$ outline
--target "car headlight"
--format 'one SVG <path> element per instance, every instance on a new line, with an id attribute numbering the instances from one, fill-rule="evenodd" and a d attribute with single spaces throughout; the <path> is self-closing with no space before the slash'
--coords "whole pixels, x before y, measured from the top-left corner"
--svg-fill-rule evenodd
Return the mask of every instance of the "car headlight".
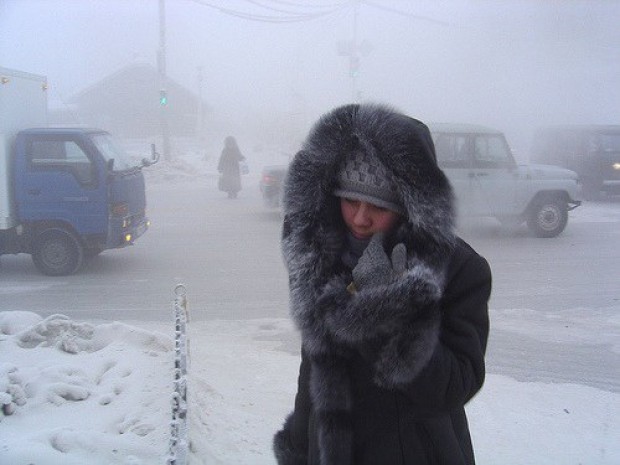
<path id="1" fill-rule="evenodd" d="M 612 166 L 614 170 L 620 170 L 620 163 L 617 162 L 612 165 Z"/>

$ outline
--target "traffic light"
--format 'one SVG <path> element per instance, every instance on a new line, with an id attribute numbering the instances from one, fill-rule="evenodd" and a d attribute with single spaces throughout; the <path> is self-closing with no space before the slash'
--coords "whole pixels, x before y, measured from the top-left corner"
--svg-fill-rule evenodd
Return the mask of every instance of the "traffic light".
<path id="1" fill-rule="evenodd" d="M 351 77 L 355 77 L 359 76 L 360 63 L 360 59 L 358 56 L 352 55 L 351 54 L 349 65 L 349 69 L 350 75 Z"/>
<path id="2" fill-rule="evenodd" d="M 167 105 L 168 101 L 167 94 L 165 89 L 161 89 L 160 91 L 160 95 L 159 102 L 161 106 Z"/>

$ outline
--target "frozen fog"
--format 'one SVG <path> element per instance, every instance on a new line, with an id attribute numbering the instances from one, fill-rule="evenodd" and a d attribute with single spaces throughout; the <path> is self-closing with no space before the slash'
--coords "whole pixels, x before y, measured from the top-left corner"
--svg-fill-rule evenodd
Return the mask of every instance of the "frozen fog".
<path id="1" fill-rule="evenodd" d="M 522 1 L 434 0 L 410 2 L 406 0 L 332 0 L 326 1 L 164 0 L 165 20 L 160 28 L 159 0 L 83 0 L 3 0 L 0 4 L 0 66 L 48 76 L 50 107 L 68 109 L 64 102 L 132 63 L 148 63 L 157 68 L 163 30 L 166 75 L 201 97 L 207 106 L 200 129 L 200 143 L 215 155 L 224 136 L 234 133 L 246 147 L 274 147 L 279 152 L 293 152 L 316 117 L 334 106 L 354 100 L 372 100 L 391 104 L 423 121 L 480 123 L 503 130 L 518 156 L 526 160 L 531 132 L 540 125 L 570 123 L 617 123 L 617 109 L 620 104 L 620 65 L 617 59 L 620 37 L 616 19 L 620 16 L 620 3 L 606 0 L 526 0 Z M 358 71 L 350 73 L 351 48 L 359 59 Z M 262 153 L 265 163 L 271 154 Z"/>
<path id="2" fill-rule="evenodd" d="M 40 275 L 27 255 L 0 257 L 0 400 L 10 415 L 0 414 L 0 465 L 165 464 L 168 446 L 173 364 L 173 289 L 179 282 L 187 286 L 191 359 L 188 383 L 191 450 L 190 464 L 273 464 L 271 438 L 293 405 L 299 360 L 299 338 L 288 317 L 287 279 L 279 250 L 280 214 L 263 206 L 258 183 L 262 166 L 288 163 L 317 116 L 351 100 L 388 103 L 422 121 L 478 123 L 503 130 L 518 159 L 526 162 L 533 130 L 545 124 L 586 123 L 620 124 L 619 1 L 453 0 L 449 1 L 365 0 L 229 0 L 0 0 L 0 66 L 47 76 L 50 112 L 59 112 L 81 125 L 91 121 L 68 102 L 131 64 L 144 63 L 161 70 L 163 33 L 166 76 L 202 99 L 205 113 L 186 115 L 191 136 L 170 134 L 170 157 L 145 170 L 150 230 L 129 249 L 106 251 L 73 276 L 52 278 Z M 486 385 L 467 407 L 478 464 L 620 464 L 620 286 L 620 198 L 608 197 L 570 211 L 568 228 L 556 239 L 534 239 L 524 227 L 510 231 L 492 220 L 463 222 L 460 234 L 490 261 L 494 278 Z M 216 164 L 225 135 L 235 135 L 250 167 L 238 200 L 230 201 L 217 188 Z M 146 155 L 151 141 L 162 147 L 161 133 L 121 138 L 134 155 Z M 351 71 L 351 46 L 359 60 L 359 69 Z M 165 5 L 165 22 L 160 24 L 160 6 Z"/>

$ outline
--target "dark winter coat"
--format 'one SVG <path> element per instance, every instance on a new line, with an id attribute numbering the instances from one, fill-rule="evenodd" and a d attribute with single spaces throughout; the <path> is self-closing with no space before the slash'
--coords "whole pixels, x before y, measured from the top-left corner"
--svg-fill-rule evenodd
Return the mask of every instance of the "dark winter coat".
<path id="1" fill-rule="evenodd" d="M 245 159 L 241 153 L 236 143 L 227 141 L 218 162 L 218 170 L 221 174 L 219 182 L 219 190 L 232 193 L 238 193 L 241 189 L 241 180 L 239 163 Z"/>
<path id="2" fill-rule="evenodd" d="M 318 121 L 291 165 L 285 187 L 282 249 L 289 274 L 291 314 L 302 335 L 302 358 L 295 408 L 274 439 L 274 451 L 279 464 L 389 464 L 474 464 L 474 459 L 464 405 L 483 385 L 488 323 L 487 304 L 491 288 L 491 275 L 487 262 L 453 233 L 453 199 L 449 182 L 436 165 L 432 141 L 426 125 L 379 105 L 350 105 L 336 109 Z M 351 150 L 365 150 L 377 157 L 393 174 L 407 212 L 407 217 L 387 241 L 386 250 L 403 241 L 407 248 L 408 272 L 389 285 L 348 292 L 352 272 L 340 262 L 345 233 L 337 199 L 332 195 L 340 162 Z"/>

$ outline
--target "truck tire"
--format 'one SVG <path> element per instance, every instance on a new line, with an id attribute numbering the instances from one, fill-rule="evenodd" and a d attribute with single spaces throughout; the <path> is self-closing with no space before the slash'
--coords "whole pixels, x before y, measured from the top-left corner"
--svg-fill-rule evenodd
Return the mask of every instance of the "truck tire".
<path id="1" fill-rule="evenodd" d="M 566 201 L 556 197 L 545 197 L 535 201 L 531 208 L 527 218 L 527 225 L 536 237 L 547 238 L 557 237 L 566 227 L 568 219 L 568 207 Z"/>
<path id="2" fill-rule="evenodd" d="M 33 262 L 40 272 L 49 276 L 64 276 L 73 274 L 79 269 L 82 263 L 84 254 L 83 248 L 78 239 L 75 235 L 68 231 L 60 228 L 51 228 L 43 231 L 37 236 L 32 256 Z"/>
<path id="3" fill-rule="evenodd" d="M 103 250 L 99 248 L 85 248 L 83 252 L 84 258 L 87 259 L 91 259 L 97 257 Z"/>

